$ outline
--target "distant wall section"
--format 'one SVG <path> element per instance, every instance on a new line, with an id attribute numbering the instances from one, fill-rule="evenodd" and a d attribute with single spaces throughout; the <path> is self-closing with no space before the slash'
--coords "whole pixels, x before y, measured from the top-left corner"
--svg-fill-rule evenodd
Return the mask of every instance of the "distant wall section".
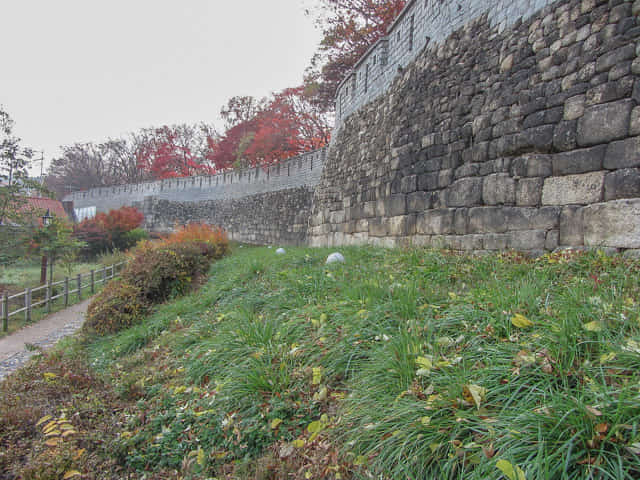
<path id="1" fill-rule="evenodd" d="M 170 230 L 176 223 L 182 224 L 194 221 L 201 221 L 222 226 L 236 240 L 258 243 L 285 243 L 300 244 L 305 242 L 308 219 L 310 215 L 313 190 L 321 178 L 326 152 L 322 149 L 307 153 L 264 169 L 261 167 L 209 176 L 178 178 L 138 184 L 92 189 L 84 192 L 76 192 L 65 197 L 65 201 L 73 201 L 74 209 L 88 209 L 94 206 L 98 212 L 104 212 L 124 206 L 135 206 L 143 211 L 147 228 L 156 231 Z"/>

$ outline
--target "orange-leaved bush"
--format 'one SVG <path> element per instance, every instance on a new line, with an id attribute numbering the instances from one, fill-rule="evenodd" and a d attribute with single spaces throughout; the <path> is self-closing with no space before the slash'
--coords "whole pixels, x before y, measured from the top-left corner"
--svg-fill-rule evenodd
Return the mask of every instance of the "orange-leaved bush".
<path id="1" fill-rule="evenodd" d="M 192 286 L 197 285 L 207 272 L 212 261 L 223 256 L 228 251 L 228 243 L 226 235 L 222 230 L 208 226 L 194 225 L 187 228 L 179 229 L 176 233 L 158 241 L 143 241 L 139 243 L 121 274 L 121 278 L 112 282 L 97 296 L 89 307 L 86 330 L 100 334 L 111 333 L 130 326 L 142 318 L 148 306 L 165 301 L 170 298 L 187 293 Z"/>
<path id="2" fill-rule="evenodd" d="M 229 247 L 228 238 L 226 232 L 221 228 L 202 223 L 192 223 L 182 226 L 176 226 L 174 232 L 163 238 L 164 243 L 168 245 L 179 243 L 192 242 L 205 243 L 213 248 L 214 259 L 220 258 L 228 252 Z"/>

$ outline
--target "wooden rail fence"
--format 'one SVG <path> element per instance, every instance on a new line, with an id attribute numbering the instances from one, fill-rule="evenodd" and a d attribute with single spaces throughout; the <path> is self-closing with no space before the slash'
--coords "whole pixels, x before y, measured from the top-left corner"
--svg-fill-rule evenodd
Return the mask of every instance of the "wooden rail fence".
<path id="1" fill-rule="evenodd" d="M 93 294 L 97 285 L 112 279 L 120 273 L 125 262 L 121 262 L 85 273 L 77 274 L 74 278 L 67 277 L 63 280 L 33 288 L 29 288 L 12 296 L 5 292 L 0 305 L 0 315 L 2 319 L 2 331 L 7 332 L 10 317 L 23 313 L 26 323 L 31 321 L 33 307 L 45 306 L 47 314 L 51 312 L 53 302 L 60 298 L 64 298 L 64 306 L 67 307 L 70 303 L 70 296 L 76 293 L 78 302 L 82 299 L 83 290 Z M 34 294 L 37 301 L 34 302 Z M 38 300 L 39 295 L 42 299 Z"/>

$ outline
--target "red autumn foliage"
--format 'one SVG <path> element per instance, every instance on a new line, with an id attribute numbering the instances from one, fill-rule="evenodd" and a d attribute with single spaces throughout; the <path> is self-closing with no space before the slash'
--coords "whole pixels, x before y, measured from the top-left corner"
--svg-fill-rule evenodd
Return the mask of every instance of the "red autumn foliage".
<path id="1" fill-rule="evenodd" d="M 326 111 L 332 111 L 334 104 L 334 100 L 338 85 L 368 48 L 387 33 L 387 29 L 406 5 L 406 0 L 321 0 L 316 14 L 317 24 L 322 31 L 323 37 L 318 51 L 315 55 L 307 72 L 306 83 L 317 83 L 318 87 L 314 100 Z"/>
<path id="2" fill-rule="evenodd" d="M 312 92 L 303 86 L 287 89 L 259 102 L 249 97 L 234 98 L 230 100 L 228 106 L 222 110 L 221 114 L 227 121 L 228 131 L 212 149 L 210 159 L 218 171 L 234 167 L 242 167 L 266 165 L 309 151 L 317 149 L 327 144 L 330 137 L 330 131 L 328 119 L 312 101 Z"/>
<path id="3" fill-rule="evenodd" d="M 74 236 L 88 244 L 87 251 L 88 255 L 94 255 L 115 248 L 124 249 L 130 247 L 126 243 L 126 234 L 140 227 L 144 219 L 143 214 L 134 207 L 123 207 L 116 210 L 112 210 L 107 213 L 99 213 L 94 217 L 83 221 L 74 227 Z"/>
<path id="4" fill-rule="evenodd" d="M 138 168 L 151 173 L 152 178 L 162 179 L 215 173 L 215 169 L 207 163 L 208 156 L 206 152 L 197 151 L 197 142 L 204 142 L 206 150 L 215 144 L 214 138 L 210 135 L 201 136 L 195 128 L 183 125 L 175 125 L 173 126 L 166 126 L 145 132 L 147 139 L 136 152 Z"/>

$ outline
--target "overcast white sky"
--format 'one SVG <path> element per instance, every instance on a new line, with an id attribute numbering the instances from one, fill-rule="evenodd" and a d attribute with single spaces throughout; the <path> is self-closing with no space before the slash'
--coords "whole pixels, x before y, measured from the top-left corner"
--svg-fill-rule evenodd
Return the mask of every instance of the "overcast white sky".
<path id="1" fill-rule="evenodd" d="M 74 0 L 0 0 L 0 102 L 16 122 L 15 134 L 23 139 L 23 145 L 45 151 L 45 161 L 59 154 L 58 145 L 117 137 L 140 128 L 178 123 L 212 122 L 221 127 L 218 112 L 230 97 L 237 95 L 265 96 L 271 92 L 298 85 L 320 38 L 311 18 L 305 16 L 303 6 L 313 2 L 302 0 Z"/>

